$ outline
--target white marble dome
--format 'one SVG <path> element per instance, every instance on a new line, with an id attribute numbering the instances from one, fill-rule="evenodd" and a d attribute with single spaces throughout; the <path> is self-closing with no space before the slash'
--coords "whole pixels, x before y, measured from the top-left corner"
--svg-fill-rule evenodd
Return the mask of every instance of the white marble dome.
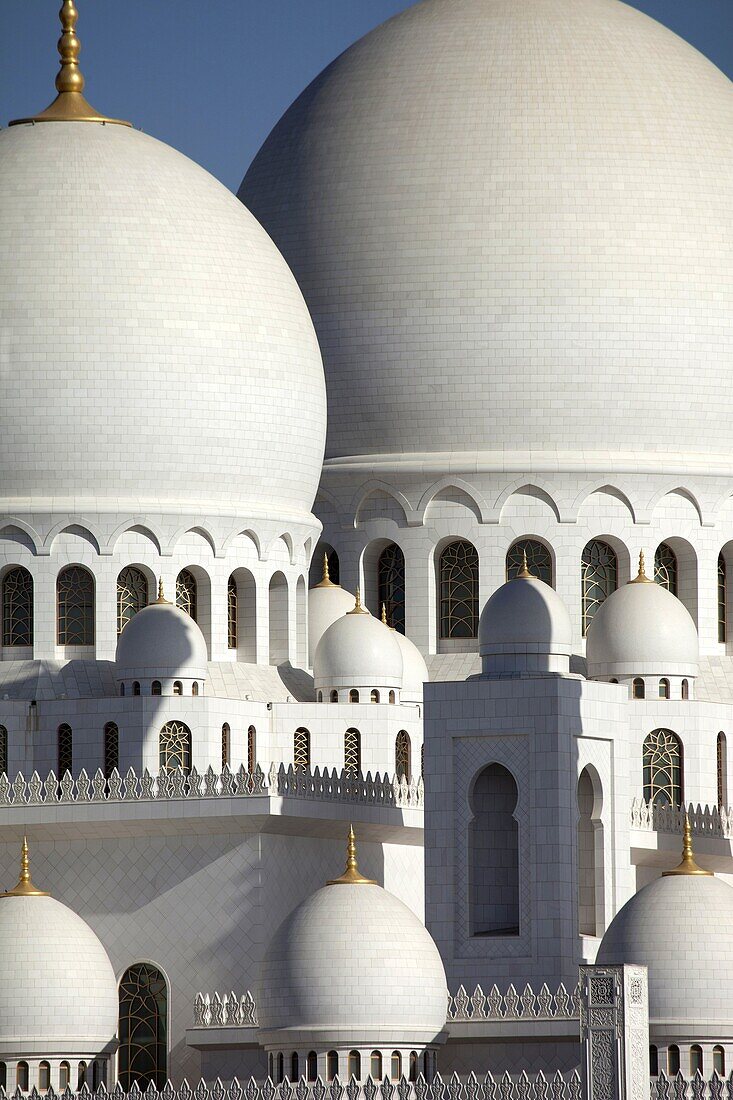
<path id="1" fill-rule="evenodd" d="M 56 121 L 38 125 L 19 125 L 0 131 L 0 329 L 5 353 L 0 401 L 0 507 L 4 510 L 116 510 L 218 513 L 307 521 L 319 479 L 325 432 L 325 389 L 320 353 L 308 310 L 287 264 L 255 218 L 212 175 L 170 147 L 131 127 Z"/>
<path id="2" fill-rule="evenodd" d="M 114 1040 L 118 1022 L 118 997 L 116 977 L 105 949 L 93 930 L 75 912 L 52 897 L 36 896 L 1 896 L 0 901 L 0 965 L 3 978 L 0 984 L 0 1056 L 10 1058 L 34 1054 L 45 1056 L 100 1053 Z"/>
<path id="3" fill-rule="evenodd" d="M 733 331 L 731 327 L 733 208 L 733 87 L 727 77 L 684 41 L 652 19 L 616 0 L 423 0 L 379 27 L 338 57 L 298 98 L 274 129 L 246 174 L 239 194 L 281 248 L 303 290 L 317 328 L 326 370 L 329 406 L 327 465 L 374 470 L 366 455 L 388 455 L 377 468 L 449 469 L 578 468 L 598 459 L 604 470 L 635 463 L 641 451 L 666 472 L 670 454 L 678 466 L 733 469 Z"/>
<path id="4" fill-rule="evenodd" d="M 428 669 L 422 653 L 410 639 L 394 629 L 393 636 L 400 649 L 402 660 L 402 684 L 400 696 L 402 702 L 411 703 L 418 703 L 423 701 L 424 685 L 430 678 Z"/>
<path id="5" fill-rule="evenodd" d="M 403 662 L 401 650 L 394 631 L 364 610 L 354 612 L 353 605 L 351 610 L 336 620 L 324 633 L 317 646 L 313 662 L 315 690 L 340 690 L 355 688 L 361 691 L 393 689 L 400 689 L 403 682 Z M 369 702 L 365 697 L 361 702 Z"/>
<path id="6" fill-rule="evenodd" d="M 687 875 L 660 877 L 636 893 L 615 916 L 603 937 L 596 960 L 600 964 L 634 963 L 648 967 L 650 1025 L 669 1027 L 677 1040 L 730 1039 L 733 1026 L 733 889 L 719 878 Z"/>
<path id="7" fill-rule="evenodd" d="M 272 1032 L 286 1032 L 294 1044 L 296 1036 L 337 1047 L 395 1045 L 433 1042 L 445 1027 L 447 1011 L 447 981 L 440 955 L 427 929 L 406 905 L 378 885 L 336 885 L 324 886 L 295 908 L 279 927 L 266 950 L 262 964 L 257 1001 L 259 1024 L 266 1041 L 278 1041 Z"/>
<path id="8" fill-rule="evenodd" d="M 586 643 L 588 675 L 592 677 L 620 679 L 644 675 L 695 677 L 698 671 L 699 648 L 697 631 L 692 617 L 682 602 L 665 588 L 649 580 L 631 582 L 614 591 L 597 610 L 589 626 Z"/>
<path id="9" fill-rule="evenodd" d="M 572 648 L 572 626 L 567 609 L 562 599 L 552 587 L 538 578 L 519 576 L 506 582 L 495 591 L 483 607 L 479 623 L 479 650 L 484 674 L 520 671 L 533 672 L 567 672 Z"/>
<path id="10" fill-rule="evenodd" d="M 309 661 L 313 664 L 318 644 L 325 631 L 337 620 L 353 609 L 355 596 L 337 584 L 321 582 L 308 591 L 308 623 Z"/>
<path id="11" fill-rule="evenodd" d="M 204 680 L 207 673 L 207 645 L 201 629 L 191 616 L 175 605 L 166 601 L 158 601 L 142 609 L 127 623 L 118 639 L 115 662 L 115 675 L 117 680 L 180 679 Z"/>

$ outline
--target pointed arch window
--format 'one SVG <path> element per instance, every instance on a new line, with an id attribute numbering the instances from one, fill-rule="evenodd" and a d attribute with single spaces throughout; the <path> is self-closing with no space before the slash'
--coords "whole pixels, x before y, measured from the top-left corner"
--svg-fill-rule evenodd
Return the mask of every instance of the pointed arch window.
<path id="1" fill-rule="evenodd" d="M 725 733 L 721 731 L 717 736 L 716 754 L 717 758 L 717 803 L 720 810 L 727 808 L 728 800 L 727 767 L 727 741 Z"/>
<path id="2" fill-rule="evenodd" d="M 439 561 L 439 619 L 441 639 L 471 639 L 477 637 L 478 619 L 478 602 L 479 568 L 478 553 L 472 544 L 464 540 L 457 540 L 447 545 L 441 553 Z"/>
<path id="3" fill-rule="evenodd" d="M 190 729 L 183 723 L 179 721 L 170 721 L 161 728 L 159 739 L 159 764 L 161 773 L 170 774 L 176 771 L 181 771 L 188 776 L 191 772 L 192 758 L 192 739 Z"/>
<path id="4" fill-rule="evenodd" d="M 655 551 L 654 568 L 654 579 L 656 583 L 670 591 L 673 595 L 678 596 L 678 564 L 676 554 L 668 543 L 662 542 Z"/>
<path id="5" fill-rule="evenodd" d="M 60 781 L 67 773 L 71 773 L 73 769 L 73 731 L 69 724 L 64 723 L 59 726 L 57 732 L 57 775 Z"/>
<path id="6" fill-rule="evenodd" d="M 727 639 L 727 575 L 725 558 L 722 553 L 718 555 L 717 570 L 717 604 L 718 626 L 718 639 L 719 643 L 725 643 Z"/>
<path id="7" fill-rule="evenodd" d="M 307 771 L 310 767 L 310 733 L 306 728 L 300 727 L 295 731 L 294 738 L 294 768 L 298 771 Z"/>
<path id="8" fill-rule="evenodd" d="M 117 580 L 117 630 L 118 636 L 130 620 L 148 604 L 149 595 L 147 578 L 141 570 L 133 566 L 128 566 L 119 573 Z"/>
<path id="9" fill-rule="evenodd" d="M 346 731 L 344 741 L 344 769 L 350 776 L 355 777 L 359 775 L 361 771 L 361 737 L 360 733 L 357 729 L 351 728 Z"/>
<path id="10" fill-rule="evenodd" d="M 4 725 L 0 725 L 0 775 L 7 775 L 8 769 L 8 733 L 7 729 Z"/>
<path id="11" fill-rule="evenodd" d="M 523 570 L 525 552 L 529 572 L 535 577 L 552 586 L 553 582 L 552 557 L 548 548 L 542 543 L 537 540 L 529 539 L 521 539 L 512 544 L 506 556 L 506 580 L 515 579 Z"/>
<path id="12" fill-rule="evenodd" d="M 397 544 L 391 543 L 382 550 L 379 556 L 377 566 L 379 611 L 385 607 L 388 624 L 400 633 L 405 634 L 405 561 L 403 552 Z"/>
<path id="13" fill-rule="evenodd" d="M 167 1035 L 168 993 L 166 980 L 160 970 L 150 964 L 140 963 L 129 967 L 123 975 L 119 987 L 119 1026 L 118 1079 L 123 1090 L 127 1092 L 135 1082 L 143 1092 L 151 1083 L 159 1091 L 164 1087 L 167 1077 Z"/>
<path id="14" fill-rule="evenodd" d="M 233 574 L 228 578 L 227 597 L 227 601 L 228 649 L 236 649 L 238 644 L 238 592 L 237 583 Z"/>
<path id="15" fill-rule="evenodd" d="M 195 621 L 197 621 L 197 584 L 196 579 L 191 571 L 187 569 L 182 569 L 178 575 L 176 583 L 176 605 L 190 616 Z"/>
<path id="16" fill-rule="evenodd" d="M 57 644 L 63 646 L 90 646 L 94 644 L 94 611 L 95 607 L 94 590 L 94 581 L 89 571 L 80 566 L 70 566 L 62 571 L 57 577 Z"/>
<path id="17" fill-rule="evenodd" d="M 2 643 L 4 647 L 29 647 L 33 645 L 33 580 L 29 571 L 22 567 L 15 567 L 6 573 L 2 582 Z"/>
<path id="18" fill-rule="evenodd" d="M 256 729 L 252 724 L 248 729 L 247 752 L 247 771 L 251 774 L 256 770 Z"/>
<path id="19" fill-rule="evenodd" d="M 115 769 L 119 770 L 119 732 L 117 724 L 113 722 L 107 722 L 104 728 L 104 775 L 106 779 L 109 779 Z"/>
<path id="20" fill-rule="evenodd" d="M 231 733 L 229 723 L 222 724 L 221 739 L 221 767 L 223 772 L 225 767 L 229 767 L 231 763 Z"/>
<path id="21" fill-rule="evenodd" d="M 679 806 L 683 803 L 683 757 L 682 744 L 679 738 L 673 731 L 665 729 L 656 729 L 647 736 L 644 743 L 643 762 L 644 799 L 648 802 Z"/>
<path id="22" fill-rule="evenodd" d="M 395 745 L 395 769 L 397 778 L 410 780 L 411 770 L 411 744 L 409 734 L 404 730 L 400 730 L 397 735 Z"/>
<path id="23" fill-rule="evenodd" d="M 608 544 L 600 540 L 593 540 L 585 546 L 582 556 L 581 571 L 582 601 L 582 617 L 583 635 L 585 636 L 595 613 L 608 596 L 615 590 L 618 584 L 618 561 L 616 553 Z"/>

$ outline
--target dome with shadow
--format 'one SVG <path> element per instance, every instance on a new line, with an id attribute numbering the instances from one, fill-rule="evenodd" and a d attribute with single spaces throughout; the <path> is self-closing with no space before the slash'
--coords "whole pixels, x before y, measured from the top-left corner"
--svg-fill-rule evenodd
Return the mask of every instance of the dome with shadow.
<path id="1" fill-rule="evenodd" d="M 572 626 L 565 604 L 553 588 L 530 573 L 525 557 L 524 566 L 518 574 L 495 591 L 484 606 L 479 622 L 479 647 L 484 675 L 517 673 L 568 672 L 572 645 Z"/>
<path id="2" fill-rule="evenodd" d="M 160 680 L 205 680 L 207 672 L 207 647 L 202 631 L 191 616 L 165 599 L 161 591 L 157 600 L 140 611 L 127 623 L 118 639 L 115 662 L 115 676 L 118 681 L 144 681 L 154 677 Z"/>
<path id="3" fill-rule="evenodd" d="M 402 702 L 413 703 L 423 702 L 423 686 L 430 678 L 426 663 L 422 654 L 415 644 L 408 637 L 393 629 L 393 636 L 400 649 L 403 665 L 402 686 L 400 698 Z"/>
<path id="4" fill-rule="evenodd" d="M 378 692 L 380 702 L 388 702 L 380 693 L 400 690 L 403 682 L 403 660 L 400 646 L 393 631 L 361 606 L 360 595 L 357 589 L 355 605 L 328 628 L 318 643 L 313 662 L 315 689 L 324 693 L 339 692 L 341 701 L 347 701 L 351 692 L 362 693 L 353 702 L 369 702 L 365 692 Z"/>
<path id="5" fill-rule="evenodd" d="M 347 613 L 354 607 L 355 596 L 330 579 L 327 553 L 323 556 L 323 579 L 308 592 L 308 620 L 309 662 L 313 664 L 318 643 L 325 632 L 335 621 Z"/>

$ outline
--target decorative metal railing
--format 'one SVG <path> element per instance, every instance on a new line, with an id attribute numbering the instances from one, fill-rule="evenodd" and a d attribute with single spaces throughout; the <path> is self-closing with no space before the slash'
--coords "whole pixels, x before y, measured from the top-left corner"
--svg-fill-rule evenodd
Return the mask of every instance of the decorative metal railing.
<path id="1" fill-rule="evenodd" d="M 733 809 L 689 804 L 681 807 L 633 799 L 631 811 L 631 826 L 635 829 L 681 834 L 683 832 L 685 813 L 689 818 L 692 834 L 700 836 L 708 836 L 729 839 L 733 834 Z"/>

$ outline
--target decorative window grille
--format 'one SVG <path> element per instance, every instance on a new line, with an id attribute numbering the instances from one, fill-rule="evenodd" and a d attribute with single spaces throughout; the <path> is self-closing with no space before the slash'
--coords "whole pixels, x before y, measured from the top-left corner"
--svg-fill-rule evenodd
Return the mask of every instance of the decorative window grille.
<path id="1" fill-rule="evenodd" d="M 655 553 L 654 568 L 654 581 L 677 597 L 678 591 L 678 566 L 676 554 L 668 544 L 663 542 L 658 547 Z"/>
<path id="2" fill-rule="evenodd" d="M 228 723 L 224 723 L 222 727 L 221 736 L 221 763 L 222 771 L 225 767 L 229 767 L 231 762 L 230 755 L 230 727 Z"/>
<path id="3" fill-rule="evenodd" d="M 72 728 L 67 724 L 63 724 L 58 727 L 57 734 L 57 774 L 59 779 L 63 778 L 67 772 L 71 773 L 73 769 L 73 735 Z"/>
<path id="4" fill-rule="evenodd" d="M 147 606 L 149 594 L 147 578 L 141 570 L 132 566 L 128 566 L 119 573 L 117 581 L 117 630 L 118 636 L 130 620 L 141 610 Z"/>
<path id="5" fill-rule="evenodd" d="M 159 1091 L 164 1087 L 167 1077 L 167 1033 L 168 993 L 165 978 L 157 968 L 149 964 L 141 963 L 130 967 L 123 975 L 119 987 L 119 1024 L 118 1081 L 126 1093 L 134 1083 L 143 1091 L 151 1084 Z"/>
<path id="6" fill-rule="evenodd" d="M 160 732 L 159 743 L 159 760 L 161 773 L 169 774 L 179 770 L 187 775 L 191 772 L 192 742 L 190 729 L 184 723 L 177 721 L 170 721 L 163 726 Z"/>
<path id="7" fill-rule="evenodd" d="M 65 646 L 90 646 L 94 644 L 94 582 L 90 573 L 81 566 L 72 566 L 62 570 L 57 579 L 57 644 Z"/>
<path id="8" fill-rule="evenodd" d="M 236 649 L 238 644 L 238 594 L 237 583 L 233 575 L 229 577 L 227 591 L 228 633 L 228 649 Z"/>
<path id="9" fill-rule="evenodd" d="M 395 770 L 398 779 L 404 778 L 409 780 L 411 772 L 411 746 L 409 734 L 404 730 L 400 730 L 397 735 L 395 746 Z"/>
<path id="10" fill-rule="evenodd" d="M 247 771 L 251 774 L 256 770 L 256 730 L 253 725 L 248 728 L 247 751 Z"/>
<path id="11" fill-rule="evenodd" d="M 104 774 L 106 779 L 109 779 L 114 769 L 119 770 L 119 733 L 117 724 L 113 722 L 108 722 L 104 728 Z"/>
<path id="12" fill-rule="evenodd" d="M 344 741 L 344 767 L 346 772 L 353 776 L 359 775 L 361 771 L 361 737 L 359 731 L 353 728 L 346 730 Z"/>
<path id="13" fill-rule="evenodd" d="M 296 730 L 294 736 L 294 770 L 305 771 L 310 768 L 310 734 L 308 730 L 301 727 Z"/>
<path id="14" fill-rule="evenodd" d="M 537 540 L 525 539 L 516 542 L 511 546 L 506 556 L 506 580 L 515 579 L 524 567 L 524 554 L 526 553 L 528 569 L 531 574 L 549 585 L 553 585 L 552 558 L 550 552 L 546 546 Z"/>
<path id="15" fill-rule="evenodd" d="M 477 551 L 470 542 L 459 540 L 451 543 L 444 548 L 440 556 L 439 577 L 440 637 L 444 639 L 471 639 L 476 637 L 478 625 L 478 577 L 479 567 Z"/>
<path id="16" fill-rule="evenodd" d="M 609 545 L 599 540 L 593 540 L 586 545 L 582 555 L 581 577 L 582 595 L 582 617 L 583 635 L 585 636 L 595 613 L 608 596 L 616 589 L 618 581 L 618 563 L 616 554 Z"/>
<path id="17" fill-rule="evenodd" d="M 10 570 L 6 573 L 2 583 L 2 644 L 6 647 L 29 647 L 33 645 L 33 580 L 29 571 L 21 566 Z"/>
<path id="18" fill-rule="evenodd" d="M 405 564 L 404 555 L 400 547 L 393 543 L 385 547 L 379 555 L 377 567 L 378 583 L 378 600 L 380 613 L 384 606 L 388 624 L 400 633 L 405 634 Z"/>
<path id="19" fill-rule="evenodd" d="M 723 555 L 719 554 L 718 558 L 717 573 L 717 594 L 718 616 L 718 639 L 719 643 L 725 643 L 727 639 L 727 585 L 726 564 Z"/>
<path id="20" fill-rule="evenodd" d="M 197 621 L 197 583 L 195 578 L 191 571 L 187 569 L 182 569 L 178 575 L 176 583 L 176 605 L 184 611 L 195 621 Z"/>
<path id="21" fill-rule="evenodd" d="M 644 799 L 650 802 L 681 806 L 683 799 L 683 761 L 681 741 L 675 733 L 666 729 L 656 729 L 645 738 L 643 756 L 643 769 Z"/>
<path id="22" fill-rule="evenodd" d="M 8 732 L 6 727 L 0 724 L 0 774 L 4 774 L 7 775 L 8 767 Z"/>

